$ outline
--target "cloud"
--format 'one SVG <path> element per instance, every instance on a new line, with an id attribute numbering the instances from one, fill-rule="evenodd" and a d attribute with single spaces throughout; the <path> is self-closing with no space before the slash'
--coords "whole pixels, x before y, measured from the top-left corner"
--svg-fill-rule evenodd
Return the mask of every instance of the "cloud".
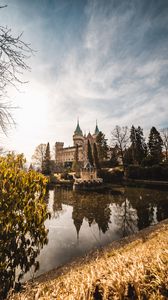
<path id="1" fill-rule="evenodd" d="M 29 75 L 30 82 L 29 87 L 32 91 L 31 97 L 39 104 L 39 114 L 32 114 L 32 124 L 37 123 L 32 132 L 32 127 L 26 119 L 24 127 L 29 129 L 29 136 L 31 131 L 35 142 L 37 131 L 42 140 L 48 139 L 52 142 L 62 139 L 66 144 L 70 144 L 77 117 L 79 117 L 83 131 L 94 130 L 95 120 L 98 119 L 101 129 L 108 135 L 114 125 L 140 125 L 145 128 L 149 128 L 154 125 L 160 127 L 167 124 L 168 111 L 167 106 L 168 56 L 167 51 L 168 43 L 167 34 L 168 6 L 161 1 L 154 2 L 150 1 L 87 1 L 89 2 L 72 1 L 71 6 L 65 1 L 58 5 L 52 0 L 52 8 L 47 6 L 44 0 L 44 6 L 38 10 L 39 1 L 30 6 L 30 11 L 25 0 L 18 10 L 18 1 L 14 1 L 16 16 L 12 17 L 17 29 L 24 27 L 26 36 L 38 51 L 31 60 L 32 71 Z M 43 130 L 39 130 L 38 124 L 41 124 L 40 103 L 40 96 L 46 104 L 46 118 L 43 125 Z M 27 8 L 29 17 L 24 16 Z M 24 101 L 29 102 L 26 96 Z"/>
<path id="2" fill-rule="evenodd" d="M 160 79 L 163 73 L 166 72 L 168 60 L 160 58 L 153 60 L 154 53 L 149 60 L 145 61 L 144 49 L 141 48 L 142 52 L 135 58 L 136 47 L 139 47 L 139 39 L 141 41 L 151 26 L 151 22 L 150 17 L 145 23 L 140 21 L 134 29 L 129 32 L 130 26 L 130 20 L 135 17 L 136 12 L 133 7 L 122 14 L 117 15 L 116 12 L 107 16 L 108 6 L 104 6 L 97 12 L 96 5 L 92 5 L 87 11 L 88 23 L 81 42 L 80 49 L 74 48 L 67 55 L 62 68 L 63 72 L 60 75 L 57 82 L 55 92 L 59 95 L 60 103 L 60 108 L 66 113 L 70 112 L 71 116 L 75 117 L 76 112 L 83 112 L 87 114 L 83 117 L 88 123 L 88 110 L 91 117 L 91 111 L 99 115 L 103 119 L 107 118 L 108 121 L 117 115 L 120 120 L 123 117 L 129 124 L 131 115 L 130 110 L 138 111 L 146 100 L 149 106 L 152 104 L 150 100 L 153 96 L 153 101 L 156 101 L 154 95 L 160 87 Z M 144 110 L 144 115 L 150 110 Z M 120 36 L 124 36 L 123 41 Z M 161 93 L 158 94 L 162 97 Z"/>

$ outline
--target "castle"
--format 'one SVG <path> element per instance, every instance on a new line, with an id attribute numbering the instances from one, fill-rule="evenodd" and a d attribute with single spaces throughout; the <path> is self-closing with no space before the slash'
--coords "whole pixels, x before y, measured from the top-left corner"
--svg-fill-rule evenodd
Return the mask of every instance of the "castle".
<path id="1" fill-rule="evenodd" d="M 64 147 L 64 143 L 62 142 L 56 142 L 55 145 L 55 157 L 56 165 L 59 166 L 59 165 L 66 166 L 70 166 L 74 160 L 75 155 L 76 145 L 78 145 L 78 152 L 79 162 L 80 162 L 84 165 L 87 161 L 87 151 L 88 139 L 92 147 L 95 142 L 96 142 L 96 138 L 99 132 L 97 121 L 94 133 L 94 134 L 91 135 L 90 131 L 86 137 L 85 133 L 83 136 L 83 133 L 81 129 L 79 124 L 79 120 L 78 119 L 76 128 L 73 135 L 73 146 L 68 147 Z"/>

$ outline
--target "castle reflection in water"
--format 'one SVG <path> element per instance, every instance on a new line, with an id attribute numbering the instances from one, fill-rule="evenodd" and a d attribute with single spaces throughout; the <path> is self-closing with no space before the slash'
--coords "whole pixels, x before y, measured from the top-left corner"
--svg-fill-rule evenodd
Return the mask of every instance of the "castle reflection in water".
<path id="1" fill-rule="evenodd" d="M 72 219 L 76 230 L 77 238 L 79 238 L 81 228 L 84 220 L 88 222 L 89 226 L 97 224 L 100 233 L 104 234 L 108 231 L 110 223 L 118 228 L 119 237 L 123 237 L 156 223 L 168 217 L 168 208 L 167 204 L 168 198 L 168 192 L 164 191 L 136 188 L 127 188 L 116 191 L 107 191 L 103 193 L 91 192 L 76 192 L 69 188 L 65 188 L 55 187 L 52 191 L 48 191 L 46 199 L 52 218 L 59 218 L 60 215 L 64 213 L 63 208 L 64 205 L 72 207 Z"/>
<path id="2" fill-rule="evenodd" d="M 121 238 L 136 232 L 148 226 L 156 223 L 168 217 L 168 191 L 160 191 L 155 189 L 129 188 L 120 188 L 114 191 L 114 187 L 108 190 L 99 192 L 74 191 L 70 188 L 65 188 L 56 187 L 48 191 L 46 199 L 51 216 L 46 222 L 46 227 L 49 229 L 48 236 L 49 243 L 42 249 L 38 258 L 40 265 L 40 269 L 36 275 L 39 275 L 52 269 L 65 264 L 79 256 L 87 255 L 90 251 L 101 248 L 110 243 Z"/>

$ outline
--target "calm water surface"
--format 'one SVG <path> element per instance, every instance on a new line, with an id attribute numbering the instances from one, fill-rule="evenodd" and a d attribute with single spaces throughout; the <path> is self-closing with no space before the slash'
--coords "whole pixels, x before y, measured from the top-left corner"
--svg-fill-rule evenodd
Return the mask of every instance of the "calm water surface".
<path id="1" fill-rule="evenodd" d="M 47 199 L 48 207 L 51 214 L 51 219 L 46 221 L 46 226 L 49 230 L 48 236 L 49 240 L 48 244 L 42 250 L 38 258 L 40 265 L 40 269 L 37 274 L 38 275 L 66 263 L 76 257 L 87 253 L 91 250 L 102 246 L 138 231 L 139 230 L 156 223 L 168 217 L 168 191 L 161 191 L 152 189 L 132 188 L 122 188 L 117 191 L 108 191 L 103 193 L 91 192 L 76 192 L 69 188 L 64 188 L 57 187 L 49 191 Z"/>

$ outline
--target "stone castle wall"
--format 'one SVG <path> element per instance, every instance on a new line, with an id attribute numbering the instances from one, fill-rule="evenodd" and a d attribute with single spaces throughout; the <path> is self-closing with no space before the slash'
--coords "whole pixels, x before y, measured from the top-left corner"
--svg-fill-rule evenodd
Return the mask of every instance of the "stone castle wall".
<path id="1" fill-rule="evenodd" d="M 69 147 L 64 147 L 64 143 L 62 142 L 56 142 L 55 145 L 55 160 L 57 165 L 64 165 L 64 164 L 69 162 L 71 163 L 73 162 L 75 157 L 76 145 L 78 145 L 78 151 L 79 161 L 83 163 L 83 166 L 87 160 L 87 150 L 88 141 L 89 139 L 90 143 L 92 147 L 93 145 L 96 140 L 96 138 L 97 134 L 95 133 L 92 135 L 89 133 L 87 136 L 83 135 L 78 122 L 77 127 L 73 135 L 73 146 Z"/>

